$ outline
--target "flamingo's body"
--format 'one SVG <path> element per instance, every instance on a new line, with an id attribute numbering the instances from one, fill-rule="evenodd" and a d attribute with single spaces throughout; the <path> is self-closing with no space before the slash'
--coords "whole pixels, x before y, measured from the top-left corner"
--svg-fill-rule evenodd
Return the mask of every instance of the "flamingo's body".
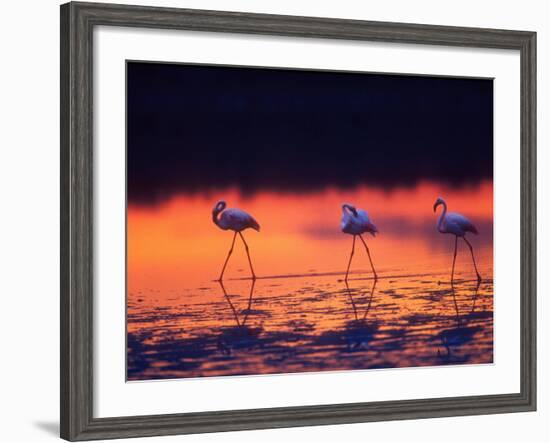
<path id="1" fill-rule="evenodd" d="M 447 234 L 453 234 L 458 237 L 464 237 L 468 231 L 477 235 L 478 233 L 477 229 L 469 219 L 462 215 L 457 213 L 450 212 L 445 214 L 443 213 L 439 220 L 437 226 L 440 233 Z"/>
<path id="2" fill-rule="evenodd" d="M 230 208 L 223 211 L 219 217 L 214 221 L 222 230 L 232 230 L 236 232 L 240 232 L 249 228 L 260 231 L 260 226 L 256 220 L 248 213 L 238 208 Z"/>
<path id="3" fill-rule="evenodd" d="M 470 250 L 475 270 L 477 275 L 478 281 L 481 281 L 481 277 L 478 271 L 472 246 L 465 236 L 469 232 L 477 235 L 478 233 L 477 229 L 469 219 L 461 214 L 451 212 L 447 212 L 447 204 L 440 196 L 433 205 L 434 213 L 439 205 L 443 205 L 443 210 L 437 222 L 437 228 L 440 233 L 447 234 L 451 234 L 455 235 L 455 245 L 452 270 L 451 279 L 452 280 L 454 276 L 454 270 L 456 258 L 458 237 L 461 237 L 467 244 Z"/>
<path id="4" fill-rule="evenodd" d="M 342 232 L 353 235 L 360 235 L 367 232 L 374 236 L 378 231 L 375 225 L 370 221 L 367 211 L 360 209 L 355 209 L 355 213 L 352 209 L 352 205 L 343 205 L 343 211 L 341 223 L 341 228 Z"/>
<path id="5" fill-rule="evenodd" d="M 361 209 L 356 209 L 353 205 L 347 204 L 342 204 L 342 210 L 341 229 L 343 233 L 353 235 L 353 242 L 345 278 L 345 281 L 347 281 L 351 263 L 354 253 L 356 236 L 359 236 L 366 249 L 374 276 L 375 280 L 377 279 L 377 274 L 374 267 L 367 244 L 361 235 L 364 233 L 369 233 L 374 237 L 378 230 L 369 217 L 367 212 Z"/>
<path id="6" fill-rule="evenodd" d="M 222 281 L 224 272 L 233 250 L 237 234 L 240 236 L 245 246 L 246 251 L 252 275 L 252 279 L 255 280 L 256 276 L 254 272 L 249 252 L 249 248 L 243 236 L 242 231 L 249 228 L 260 232 L 260 225 L 249 213 L 237 208 L 232 208 L 226 209 L 226 202 L 222 200 L 217 202 L 212 211 L 212 220 L 221 230 L 230 230 L 234 231 L 234 234 L 231 246 L 221 272 L 219 279 L 219 281 Z"/>

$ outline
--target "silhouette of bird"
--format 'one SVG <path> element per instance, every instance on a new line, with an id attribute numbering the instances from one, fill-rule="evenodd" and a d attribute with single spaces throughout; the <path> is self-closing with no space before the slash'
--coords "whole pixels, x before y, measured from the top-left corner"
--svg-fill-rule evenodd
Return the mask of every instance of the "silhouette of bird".
<path id="1" fill-rule="evenodd" d="M 352 205 L 347 203 L 342 205 L 341 231 L 347 234 L 353 235 L 353 240 L 352 247 L 348 264 L 345 279 L 347 282 L 350 267 L 354 253 L 356 236 L 359 236 L 366 249 L 375 280 L 378 278 L 373 264 L 368 246 L 362 235 L 365 232 L 370 233 L 373 237 L 379 231 L 376 227 L 370 220 L 367 212 L 361 209 L 357 209 Z"/>
<path id="2" fill-rule="evenodd" d="M 452 269 L 451 280 L 452 281 L 454 277 L 455 262 L 456 260 L 458 238 L 461 237 L 467 244 L 470 250 L 478 281 L 481 281 L 481 275 L 479 274 L 472 246 L 465 236 L 469 232 L 477 235 L 478 231 L 471 221 L 462 215 L 457 213 L 447 212 L 447 205 L 443 198 L 439 197 L 434 204 L 433 209 L 435 213 L 438 206 L 443 205 L 443 211 L 437 223 L 437 228 L 440 233 L 447 234 L 451 234 L 455 235 L 455 244 Z"/>
<path id="3" fill-rule="evenodd" d="M 230 230 L 234 231 L 233 239 L 226 259 L 223 266 L 220 276 L 218 280 L 222 281 L 225 270 L 230 257 L 233 251 L 237 235 L 239 235 L 245 247 L 252 275 L 252 279 L 255 280 L 256 278 L 253 268 L 248 245 L 242 233 L 246 229 L 250 228 L 260 232 L 260 226 L 256 220 L 251 215 L 240 209 L 236 208 L 232 208 L 226 209 L 226 202 L 222 200 L 217 202 L 212 211 L 212 220 L 221 230 Z"/>

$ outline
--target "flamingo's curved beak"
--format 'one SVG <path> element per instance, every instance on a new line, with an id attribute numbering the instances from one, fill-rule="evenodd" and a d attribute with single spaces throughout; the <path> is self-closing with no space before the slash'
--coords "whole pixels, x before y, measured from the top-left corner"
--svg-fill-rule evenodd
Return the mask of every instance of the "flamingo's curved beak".
<path id="1" fill-rule="evenodd" d="M 438 201 L 436 201 L 433 206 L 433 211 L 436 212 L 437 206 L 441 203 Z"/>

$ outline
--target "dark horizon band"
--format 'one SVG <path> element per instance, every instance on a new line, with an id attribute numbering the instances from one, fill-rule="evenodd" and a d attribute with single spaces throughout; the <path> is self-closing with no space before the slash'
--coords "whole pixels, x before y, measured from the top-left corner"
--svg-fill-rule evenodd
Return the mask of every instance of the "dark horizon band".
<path id="1" fill-rule="evenodd" d="M 234 188 L 248 196 L 263 191 L 294 193 L 316 192 L 327 187 L 350 189 L 364 185 L 388 188 L 412 186 L 423 180 L 440 181 L 451 186 L 470 186 L 493 177 L 493 79 L 258 67 L 127 61 L 127 112 L 128 196 L 129 204 L 152 204 L 181 193 L 186 195 Z"/>

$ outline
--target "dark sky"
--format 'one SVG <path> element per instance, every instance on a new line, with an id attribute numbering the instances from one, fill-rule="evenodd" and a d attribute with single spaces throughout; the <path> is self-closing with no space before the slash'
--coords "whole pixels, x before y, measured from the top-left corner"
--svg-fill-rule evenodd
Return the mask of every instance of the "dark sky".
<path id="1" fill-rule="evenodd" d="M 493 81 L 487 80 L 251 68 L 244 68 L 127 62 L 127 118 L 128 200 L 134 204 L 156 203 L 177 193 L 193 193 L 235 186 L 248 195 L 261 190 L 288 192 L 308 192 L 334 186 L 343 188 L 366 184 L 388 188 L 414 184 L 423 179 L 441 180 L 454 185 L 470 184 L 492 177 L 493 151 Z"/>

